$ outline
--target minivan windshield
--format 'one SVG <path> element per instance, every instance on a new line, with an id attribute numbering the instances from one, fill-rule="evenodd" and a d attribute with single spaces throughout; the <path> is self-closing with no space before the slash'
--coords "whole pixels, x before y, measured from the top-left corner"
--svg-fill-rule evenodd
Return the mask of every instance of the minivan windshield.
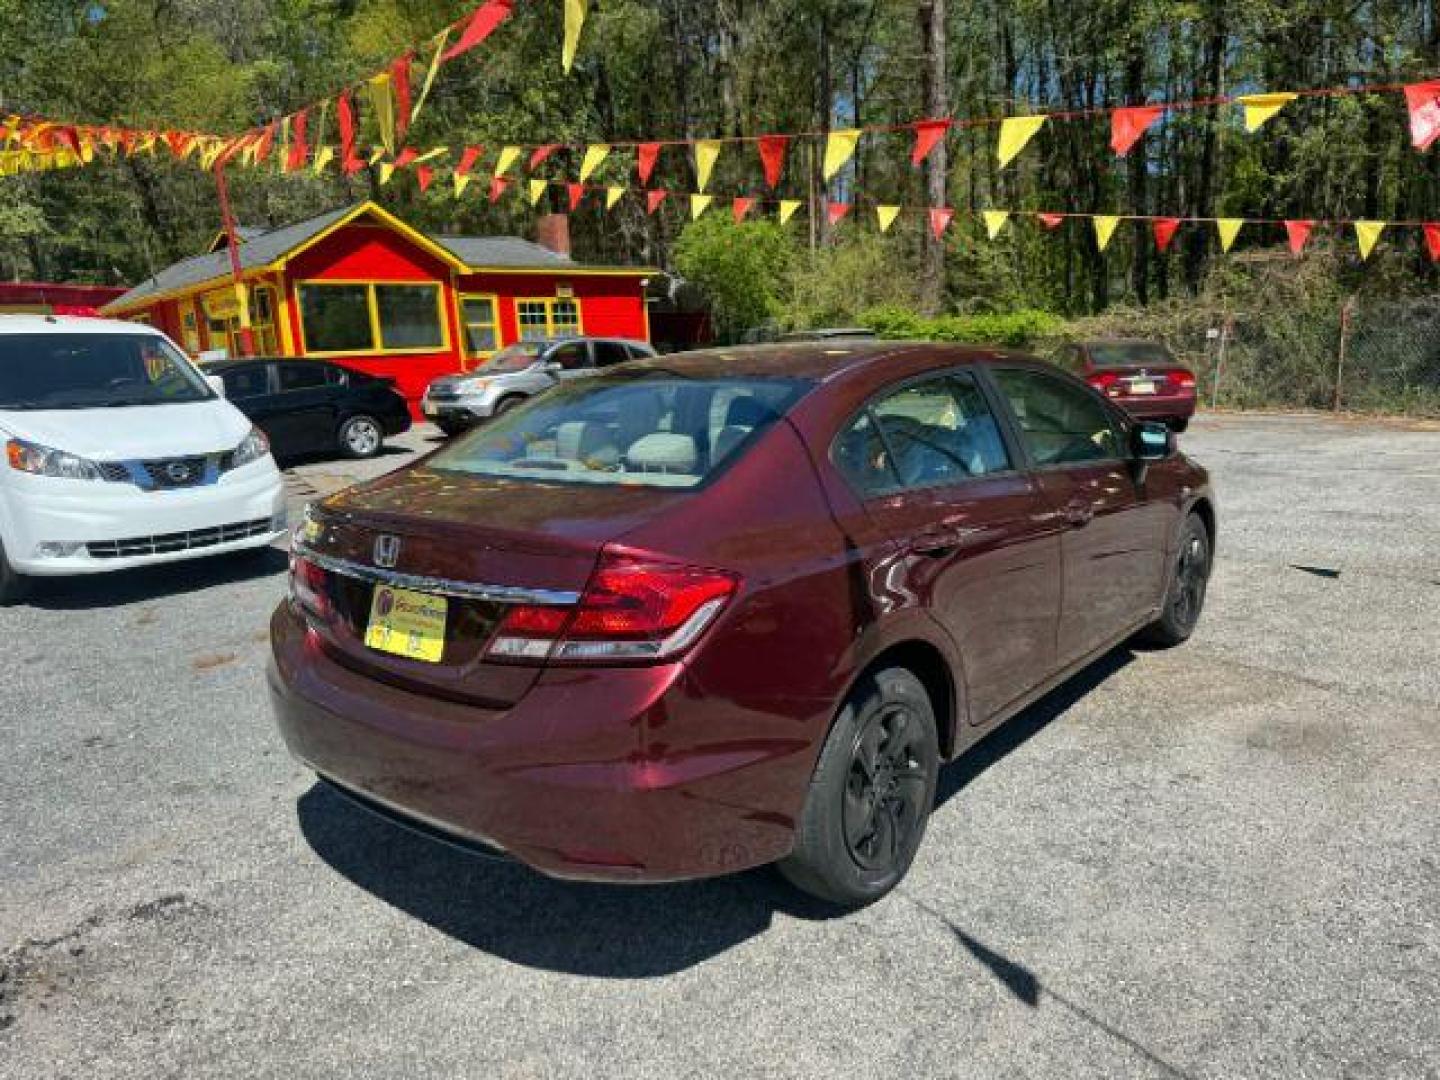
<path id="1" fill-rule="evenodd" d="M 500 350 L 481 366 L 480 370 L 488 374 L 501 374 L 519 372 L 530 368 L 539 358 L 542 346 L 536 343 L 515 343 Z"/>
<path id="2" fill-rule="evenodd" d="M 694 378 L 662 369 L 616 371 L 610 374 L 569 382 L 536 397 L 437 452 L 427 463 L 435 469 L 487 476 L 605 485 L 634 485 L 671 488 L 694 488 L 779 418 L 812 384 L 798 379 L 750 377 Z"/>
<path id="3" fill-rule="evenodd" d="M 0 410 L 56 410 L 140 406 L 203 401 L 216 395 L 180 352 L 155 333 L 108 333 L 0 334 Z"/>

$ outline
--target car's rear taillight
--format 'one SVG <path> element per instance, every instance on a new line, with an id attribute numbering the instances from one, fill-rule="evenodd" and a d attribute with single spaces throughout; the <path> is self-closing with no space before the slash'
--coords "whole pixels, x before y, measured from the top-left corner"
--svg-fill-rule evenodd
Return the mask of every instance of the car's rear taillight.
<path id="1" fill-rule="evenodd" d="M 1196 386 L 1196 381 L 1194 375 L 1188 372 L 1180 372 L 1172 374 L 1172 379 L 1179 389 L 1187 391 L 1194 391 Z"/>
<path id="2" fill-rule="evenodd" d="M 572 607 L 517 605 L 508 611 L 488 649 L 493 657 L 515 660 L 546 660 L 581 663 L 660 659 L 675 657 L 691 645 L 709 626 L 738 587 L 738 577 L 727 572 L 629 556 L 605 550 L 578 603 Z"/>
<path id="3" fill-rule="evenodd" d="M 322 619 L 329 619 L 332 613 L 332 607 L 329 599 L 325 571 L 322 567 L 298 554 L 292 554 L 290 562 L 290 594 L 292 602 L 302 609 Z"/>
<path id="4" fill-rule="evenodd" d="M 1110 397 L 1122 396 L 1125 391 L 1124 385 L 1119 380 L 1119 376 L 1113 372 L 1099 372 L 1087 376 L 1087 381 L 1091 386 Z"/>

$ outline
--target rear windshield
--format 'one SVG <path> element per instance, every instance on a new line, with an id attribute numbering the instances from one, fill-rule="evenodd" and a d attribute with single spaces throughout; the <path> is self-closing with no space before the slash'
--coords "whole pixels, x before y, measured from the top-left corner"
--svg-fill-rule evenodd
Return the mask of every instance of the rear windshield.
<path id="1" fill-rule="evenodd" d="M 28 334 L 0 335 L 0 410 L 42 410 L 137 406 L 202 401 L 215 396 L 204 380 L 172 345 L 155 334 Z"/>
<path id="2" fill-rule="evenodd" d="M 1088 347 L 1093 367 L 1136 367 L 1169 365 L 1174 363 L 1173 357 L 1164 346 L 1156 344 L 1138 343 L 1130 344 L 1092 345 Z"/>
<path id="3" fill-rule="evenodd" d="M 627 371 L 615 368 L 613 374 L 570 381 L 537 397 L 446 447 L 428 461 L 432 468 L 495 477 L 537 479 L 571 483 L 694 488 L 782 414 L 810 387 L 804 380 L 770 378 L 690 378 L 664 371 Z"/>

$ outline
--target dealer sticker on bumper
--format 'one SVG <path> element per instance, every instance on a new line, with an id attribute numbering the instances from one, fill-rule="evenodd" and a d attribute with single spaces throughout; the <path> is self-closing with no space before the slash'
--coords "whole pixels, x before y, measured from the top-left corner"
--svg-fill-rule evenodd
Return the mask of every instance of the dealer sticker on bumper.
<path id="1" fill-rule="evenodd" d="M 375 589 L 364 643 L 372 649 L 432 663 L 439 663 L 443 657 L 448 601 L 443 597 L 379 584 Z"/>

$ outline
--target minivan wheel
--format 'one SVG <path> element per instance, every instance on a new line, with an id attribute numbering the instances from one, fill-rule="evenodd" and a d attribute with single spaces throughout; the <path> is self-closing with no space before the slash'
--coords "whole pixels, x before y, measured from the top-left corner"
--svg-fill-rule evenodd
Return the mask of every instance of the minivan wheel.
<path id="1" fill-rule="evenodd" d="M 513 395 L 504 398 L 497 402 L 492 411 L 492 415 L 497 417 L 511 411 L 525 400 L 523 396 Z"/>
<path id="2" fill-rule="evenodd" d="M 376 456 L 382 448 L 384 436 L 380 424 L 371 416 L 360 414 L 347 419 L 341 426 L 339 433 L 340 448 L 348 457 L 356 459 L 370 458 Z"/>
<path id="3" fill-rule="evenodd" d="M 1184 642 L 1191 636 L 1202 611 L 1211 567 L 1209 534 L 1199 515 L 1193 513 L 1188 516 L 1181 533 L 1180 542 L 1163 608 L 1159 618 L 1141 631 L 1139 637 L 1143 642 L 1169 648 Z"/>
<path id="4" fill-rule="evenodd" d="M 30 579 L 17 573 L 11 566 L 5 554 L 4 547 L 0 544 L 0 607 L 9 606 L 22 601 L 29 594 Z"/>
<path id="5" fill-rule="evenodd" d="M 907 669 L 889 667 L 860 682 L 842 708 L 823 747 L 809 787 L 792 854 L 779 864 L 780 872 L 796 887 L 825 901 L 848 907 L 860 907 L 880 899 L 906 875 L 922 839 L 934 801 L 939 762 L 938 740 L 933 706 L 924 685 Z"/>

